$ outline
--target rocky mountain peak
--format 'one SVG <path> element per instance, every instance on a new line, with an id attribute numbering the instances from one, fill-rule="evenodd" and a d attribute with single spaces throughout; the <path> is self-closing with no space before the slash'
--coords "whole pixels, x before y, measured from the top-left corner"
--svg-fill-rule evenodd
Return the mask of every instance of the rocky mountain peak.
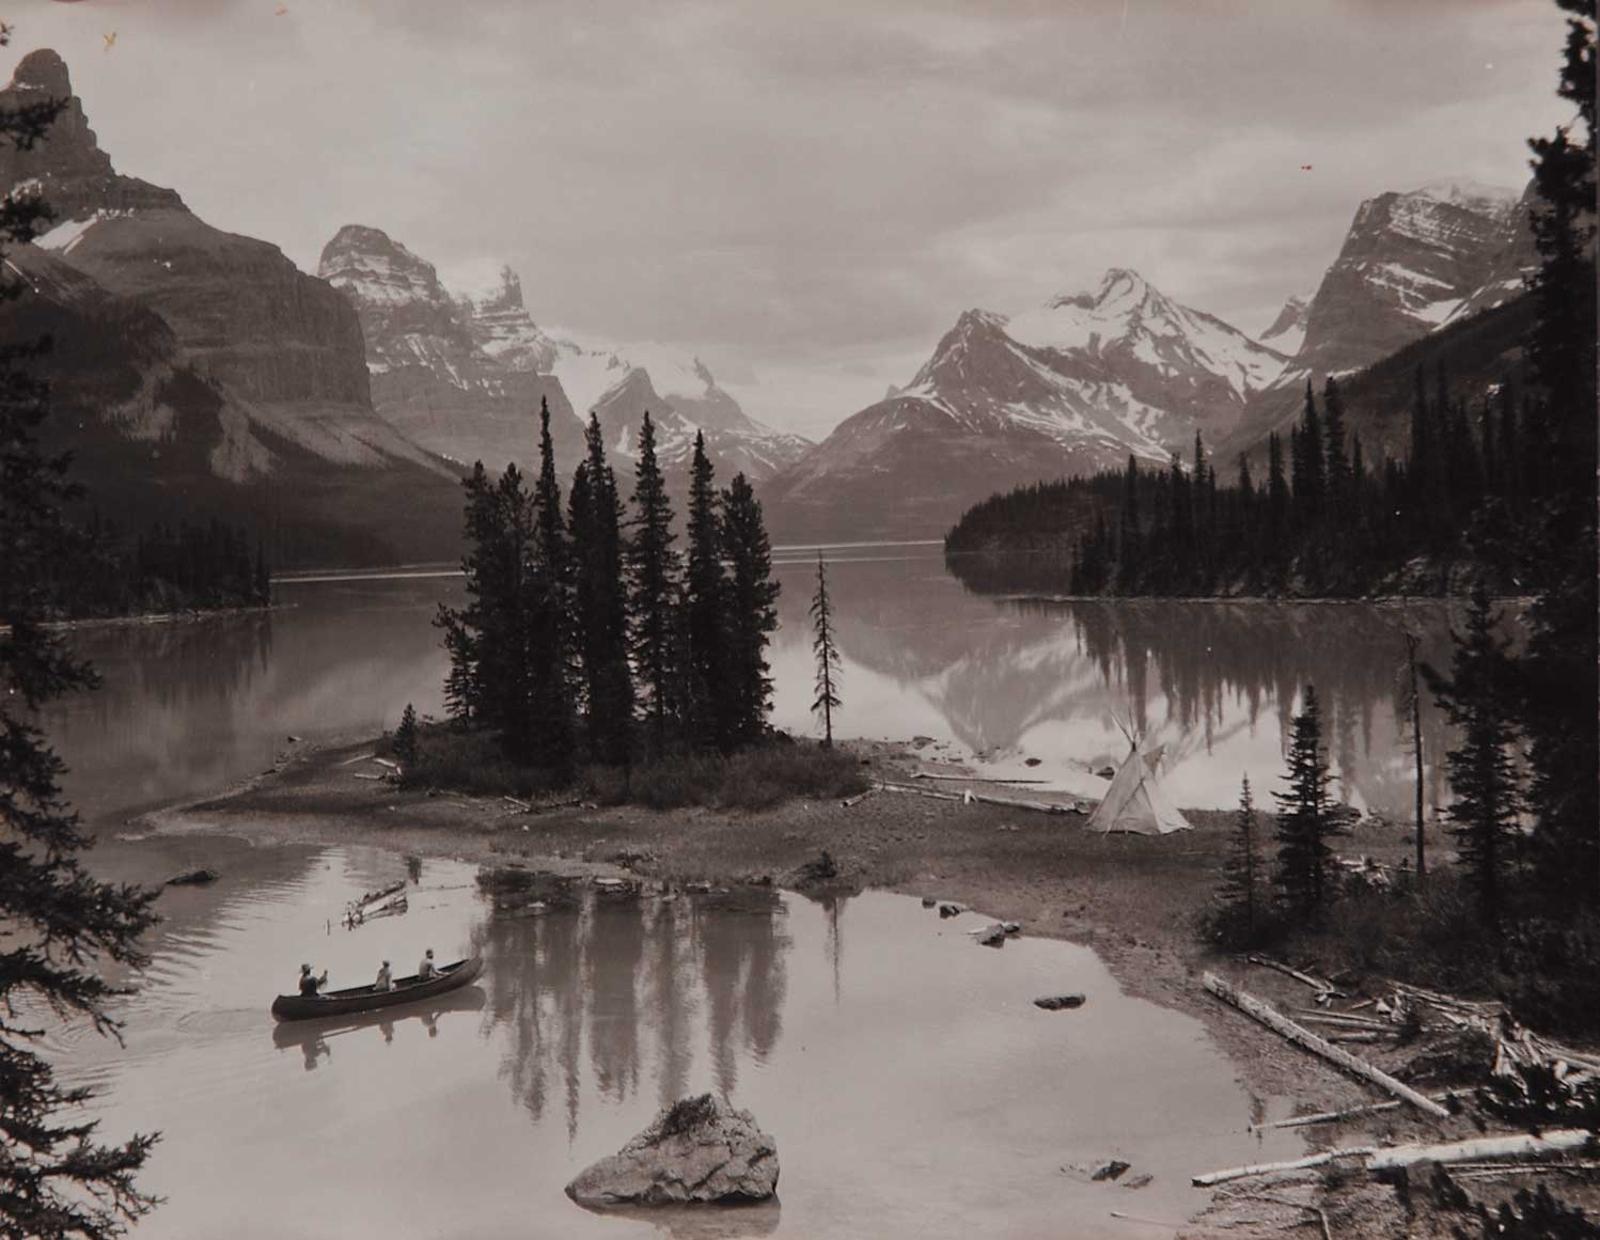
<path id="1" fill-rule="evenodd" d="M 42 139 L 28 150 L 6 145 L 0 152 L 0 193 L 32 192 L 44 197 L 58 221 L 82 220 L 99 212 L 185 208 L 177 192 L 117 174 L 88 123 L 80 100 L 72 92 L 69 72 L 63 59 L 51 49 L 38 49 L 26 55 L 16 67 L 10 84 L 0 91 L 0 108 L 15 109 L 51 99 L 64 104 Z"/>
<path id="2" fill-rule="evenodd" d="M 15 89 L 41 91 L 48 98 L 67 99 L 72 96 L 70 76 L 66 63 L 54 49 L 40 48 L 29 53 L 16 65 L 10 86 Z"/>
<path id="3" fill-rule="evenodd" d="M 449 299 L 432 264 L 421 258 L 379 229 L 363 225 L 352 224 L 343 226 L 325 246 L 320 257 L 318 274 L 340 289 L 355 302 L 393 308 L 414 303 L 447 303 Z"/>
<path id="4" fill-rule="evenodd" d="M 1288 299 L 1271 324 L 1259 337 L 1260 342 L 1269 346 L 1290 357 L 1297 353 L 1304 338 L 1310 298 L 1295 294 Z"/>

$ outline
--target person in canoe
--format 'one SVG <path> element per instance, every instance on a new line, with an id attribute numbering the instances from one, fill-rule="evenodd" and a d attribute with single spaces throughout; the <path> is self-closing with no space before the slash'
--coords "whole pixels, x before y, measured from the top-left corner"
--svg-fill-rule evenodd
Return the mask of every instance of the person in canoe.
<path id="1" fill-rule="evenodd" d="M 424 982 L 434 979 L 441 974 L 435 962 L 433 948 L 428 948 L 418 967 L 417 974 L 418 980 Z"/>
<path id="2" fill-rule="evenodd" d="M 390 961 L 384 960 L 377 974 L 373 987 L 375 991 L 385 992 L 393 989 L 393 982 Z"/>
<path id="3" fill-rule="evenodd" d="M 312 973 L 312 966 L 308 963 L 302 963 L 298 986 L 300 995 L 306 997 L 318 997 L 321 988 L 325 986 L 328 979 L 326 968 L 319 977 Z"/>

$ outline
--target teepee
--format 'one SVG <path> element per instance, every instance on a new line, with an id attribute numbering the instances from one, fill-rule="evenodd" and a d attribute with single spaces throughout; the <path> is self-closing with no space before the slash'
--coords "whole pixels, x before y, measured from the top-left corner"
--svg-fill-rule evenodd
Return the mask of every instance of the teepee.
<path id="1" fill-rule="evenodd" d="M 1130 735 L 1131 751 L 1115 775 L 1103 799 L 1090 818 L 1087 828 L 1105 833 L 1120 832 L 1159 835 L 1190 829 L 1191 825 L 1171 802 L 1164 789 L 1159 776 L 1161 750 L 1147 751 L 1139 741 Z"/>

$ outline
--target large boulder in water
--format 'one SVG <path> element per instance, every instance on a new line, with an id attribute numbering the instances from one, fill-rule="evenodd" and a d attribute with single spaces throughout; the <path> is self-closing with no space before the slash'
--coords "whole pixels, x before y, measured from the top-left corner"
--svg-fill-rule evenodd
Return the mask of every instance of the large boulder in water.
<path id="1" fill-rule="evenodd" d="M 735 1109 L 724 1099 L 706 1094 L 684 1099 L 659 1113 L 653 1123 L 615 1154 L 590 1166 L 567 1184 L 566 1193 L 584 1206 L 665 1205 L 692 1203 L 741 1203 L 770 1199 L 775 1193 L 780 1170 L 774 1140 L 758 1128 L 750 1112 Z"/>

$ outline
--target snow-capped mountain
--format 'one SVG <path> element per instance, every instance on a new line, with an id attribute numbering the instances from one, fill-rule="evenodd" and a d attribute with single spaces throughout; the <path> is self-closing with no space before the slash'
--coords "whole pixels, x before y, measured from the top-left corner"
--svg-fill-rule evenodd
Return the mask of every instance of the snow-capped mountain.
<path id="1" fill-rule="evenodd" d="M 1251 398 L 1274 381 L 1288 359 L 1216 318 L 1173 301 L 1132 271 L 1114 267 L 1092 293 L 1067 294 L 1014 318 L 978 309 L 964 313 L 909 384 L 840 424 L 824 443 L 775 481 L 773 492 L 786 529 L 795 534 L 824 534 L 847 514 L 858 534 L 940 534 L 965 506 L 994 491 L 1030 481 L 1117 467 L 1131 455 L 1159 465 L 1190 448 L 1197 429 L 1212 441 L 1233 429 Z"/>
<path id="2" fill-rule="evenodd" d="M 742 470 L 755 483 L 770 477 L 809 448 L 808 441 L 772 430 L 747 416 L 701 361 L 658 346 L 620 346 L 585 340 L 564 330 L 541 328 L 526 309 L 519 276 L 505 266 L 485 286 L 464 291 L 449 291 L 432 265 L 377 229 L 349 224 L 325 246 L 319 271 L 356 306 L 365 335 L 375 403 L 379 411 L 421 444 L 463 462 L 480 459 L 496 470 L 513 460 L 529 466 L 537 450 L 537 412 L 542 398 L 552 410 L 552 438 L 564 467 L 582 451 L 582 428 L 591 410 L 599 416 L 613 454 L 631 461 L 645 410 L 658 425 L 658 455 L 670 476 L 686 472 L 696 432 L 704 432 L 709 455 L 723 480 Z"/>
<path id="3" fill-rule="evenodd" d="M 11 197 L 40 196 L 54 213 L 28 244 L 11 249 L 7 263 L 28 285 L 3 318 L 6 340 L 27 340 L 51 330 L 60 345 L 41 365 L 51 381 L 54 410 L 44 431 L 76 452 L 75 472 L 97 506 L 134 524 L 213 514 L 244 522 L 269 537 L 278 562 L 315 555 L 377 559 L 452 552 L 451 543 L 424 529 L 458 503 L 455 473 L 372 412 L 359 324 L 346 301 L 324 283 L 300 271 L 274 244 L 216 229 L 191 213 L 177 192 L 118 173 L 90 127 L 61 56 L 44 48 L 25 55 L 0 95 L 0 106 L 14 108 L 49 98 L 66 104 L 41 140 L 28 149 L 0 149 L 0 191 Z M 410 507 L 398 517 L 375 511 L 404 494 Z"/>
<path id="4" fill-rule="evenodd" d="M 1526 278 L 1539 262 L 1530 227 L 1531 184 L 1523 194 L 1466 181 L 1438 181 L 1407 193 L 1384 193 L 1361 203 L 1339 251 L 1302 316 L 1303 340 L 1275 384 L 1253 399 L 1237 430 L 1218 446 L 1225 454 L 1258 449 L 1272 430 L 1284 430 L 1298 413 L 1306 380 L 1319 388 L 1328 375 L 1342 376 L 1374 365 L 1410 345 L 1523 296 Z M 1264 338 L 1289 343 L 1293 332 L 1293 299 Z"/>
<path id="5" fill-rule="evenodd" d="M 1305 339 L 1292 368 L 1318 377 L 1361 368 L 1442 326 L 1516 297 L 1522 290 L 1522 276 L 1538 262 L 1528 227 L 1527 200 L 1515 191 L 1446 180 L 1406 193 L 1386 193 L 1361 203 L 1336 259 L 1327 271 L 1307 311 Z"/>

